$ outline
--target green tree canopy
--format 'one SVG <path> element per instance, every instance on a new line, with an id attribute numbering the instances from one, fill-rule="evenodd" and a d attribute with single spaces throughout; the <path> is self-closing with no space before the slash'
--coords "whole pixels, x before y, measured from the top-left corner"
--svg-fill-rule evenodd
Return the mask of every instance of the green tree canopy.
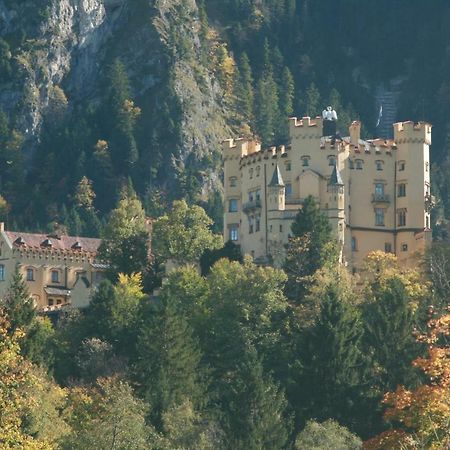
<path id="1" fill-rule="evenodd" d="M 130 274 L 144 271 L 147 266 L 148 260 L 148 244 L 149 238 L 145 214 L 144 210 L 140 201 L 134 191 L 123 191 L 122 197 L 119 201 L 117 207 L 111 213 L 108 221 L 103 230 L 102 237 L 102 243 L 99 249 L 99 257 L 110 264 L 109 272 L 116 277 L 118 273 Z"/>
<path id="2" fill-rule="evenodd" d="M 221 235 L 214 235 L 211 230 L 212 221 L 207 215 L 203 208 L 194 205 L 189 207 L 183 199 L 182 201 L 174 201 L 171 211 L 167 214 L 157 219 L 154 224 L 152 239 L 152 244 L 155 254 L 165 260 L 171 260 L 178 264 L 197 263 L 203 253 L 207 250 L 213 250 L 221 247 L 223 241 Z"/>

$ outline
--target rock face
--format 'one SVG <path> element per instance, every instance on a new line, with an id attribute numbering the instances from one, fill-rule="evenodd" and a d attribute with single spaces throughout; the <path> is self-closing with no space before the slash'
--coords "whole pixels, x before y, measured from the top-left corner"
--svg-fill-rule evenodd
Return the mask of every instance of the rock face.
<path id="1" fill-rule="evenodd" d="M 163 83 L 171 83 L 172 90 L 178 98 L 181 112 L 179 127 L 180 138 L 178 148 L 174 153 L 173 165 L 195 164 L 200 170 L 207 168 L 202 162 L 206 156 L 219 152 L 219 143 L 228 133 L 224 113 L 220 105 L 221 91 L 211 74 L 197 63 L 200 47 L 197 5 L 194 0 L 97 0 L 48 0 L 48 6 L 38 11 L 29 0 L 15 2 L 0 0 L 0 37 L 6 37 L 25 29 L 27 38 L 11 52 L 15 80 L 0 85 L 0 106 L 8 113 L 14 125 L 25 137 L 24 152 L 30 156 L 39 140 L 46 110 L 51 102 L 55 87 L 67 97 L 69 111 L 82 101 L 99 102 L 105 65 L 115 57 L 119 57 L 126 67 L 134 91 L 136 104 L 145 108 L 145 103 L 158 94 L 154 92 Z M 173 39 L 173 28 L 178 27 L 184 45 L 189 48 L 189 58 L 178 50 L 180 43 Z M 22 18 L 27 14 L 32 15 L 39 14 L 42 19 L 36 24 L 30 25 L 30 21 Z"/>

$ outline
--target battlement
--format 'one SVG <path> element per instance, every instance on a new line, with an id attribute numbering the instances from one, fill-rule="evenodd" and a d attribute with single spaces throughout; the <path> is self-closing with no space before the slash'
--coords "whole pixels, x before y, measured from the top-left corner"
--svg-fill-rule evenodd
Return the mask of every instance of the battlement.
<path id="1" fill-rule="evenodd" d="M 400 143 L 421 143 L 423 142 L 429 145 L 431 144 L 431 131 L 432 125 L 426 122 L 419 122 L 408 121 L 404 122 L 399 122 L 394 124 L 394 138 L 396 142 Z"/>
<path id="2" fill-rule="evenodd" d="M 239 138 L 235 139 L 227 139 L 222 142 L 222 149 L 224 157 L 229 156 L 236 156 L 240 158 L 249 155 L 253 154 L 261 150 L 261 145 L 259 141 L 243 138 Z"/>
<path id="3" fill-rule="evenodd" d="M 323 125 L 323 121 L 322 117 L 318 116 L 316 118 L 304 117 L 300 119 L 293 117 L 289 118 L 289 132 L 291 139 L 297 138 L 301 135 L 307 136 L 311 138 L 316 137 L 320 137 L 322 134 Z M 310 132 L 313 131 L 313 133 Z"/>
<path id="4" fill-rule="evenodd" d="M 397 149 L 395 141 L 391 139 L 386 140 L 381 138 L 377 138 L 372 140 L 367 140 L 365 141 L 360 139 L 358 143 L 350 145 L 350 154 L 356 158 L 362 158 L 366 155 L 384 155 L 391 156 L 393 151 Z"/>
<path id="5" fill-rule="evenodd" d="M 263 159 L 275 158 L 280 157 L 287 157 L 287 152 L 291 148 L 284 145 L 277 146 L 272 146 L 261 150 L 259 146 L 259 150 L 242 156 L 240 159 L 240 165 L 247 165 L 255 163 L 260 161 Z"/>

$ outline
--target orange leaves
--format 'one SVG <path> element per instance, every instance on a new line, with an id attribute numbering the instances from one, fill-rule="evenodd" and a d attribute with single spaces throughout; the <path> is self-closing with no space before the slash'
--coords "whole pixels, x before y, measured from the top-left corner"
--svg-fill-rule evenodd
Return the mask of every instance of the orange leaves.
<path id="1" fill-rule="evenodd" d="M 399 424 L 406 429 L 389 430 L 365 442 L 364 448 L 369 450 L 398 448 L 415 449 L 421 448 L 438 449 L 448 448 L 450 444 L 450 345 L 446 339 L 450 332 L 450 313 L 428 321 L 426 334 L 418 335 L 417 340 L 429 344 L 426 357 L 417 358 L 413 363 L 415 367 L 420 368 L 427 376 L 429 381 L 412 391 L 407 390 L 404 386 L 399 386 L 395 392 L 387 393 L 384 398 L 383 403 L 389 406 L 384 415 L 386 421 Z"/>

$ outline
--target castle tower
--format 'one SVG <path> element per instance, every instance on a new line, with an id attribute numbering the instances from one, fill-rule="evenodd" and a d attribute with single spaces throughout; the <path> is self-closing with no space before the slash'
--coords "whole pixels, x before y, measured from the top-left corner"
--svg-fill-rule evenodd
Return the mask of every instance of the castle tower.
<path id="1" fill-rule="evenodd" d="M 431 125 L 424 122 L 416 123 L 410 121 L 394 124 L 394 139 L 397 146 L 397 151 L 395 173 L 395 224 L 396 234 L 395 251 L 400 261 L 413 256 L 413 252 L 422 250 L 431 238 L 430 225 L 430 212 L 427 206 L 431 197 L 430 192 L 430 175 L 429 146 L 431 142 Z"/>
<path id="2" fill-rule="evenodd" d="M 344 243 L 345 229 L 345 213 L 344 184 L 336 162 L 333 168 L 332 174 L 327 184 L 328 206 L 328 217 L 333 230 L 336 232 L 337 237 L 341 250 L 341 255 Z"/>
<path id="3" fill-rule="evenodd" d="M 285 257 L 285 254 L 283 245 L 286 241 L 288 230 L 284 219 L 285 205 L 285 184 L 283 180 L 279 166 L 276 164 L 271 180 L 268 185 L 268 201 L 267 205 L 268 223 L 268 242 L 267 251 L 271 258 L 275 267 L 281 267 Z"/>
<path id="4" fill-rule="evenodd" d="M 272 178 L 268 186 L 268 211 L 281 211 L 285 210 L 285 186 L 278 164 L 276 164 Z"/>

